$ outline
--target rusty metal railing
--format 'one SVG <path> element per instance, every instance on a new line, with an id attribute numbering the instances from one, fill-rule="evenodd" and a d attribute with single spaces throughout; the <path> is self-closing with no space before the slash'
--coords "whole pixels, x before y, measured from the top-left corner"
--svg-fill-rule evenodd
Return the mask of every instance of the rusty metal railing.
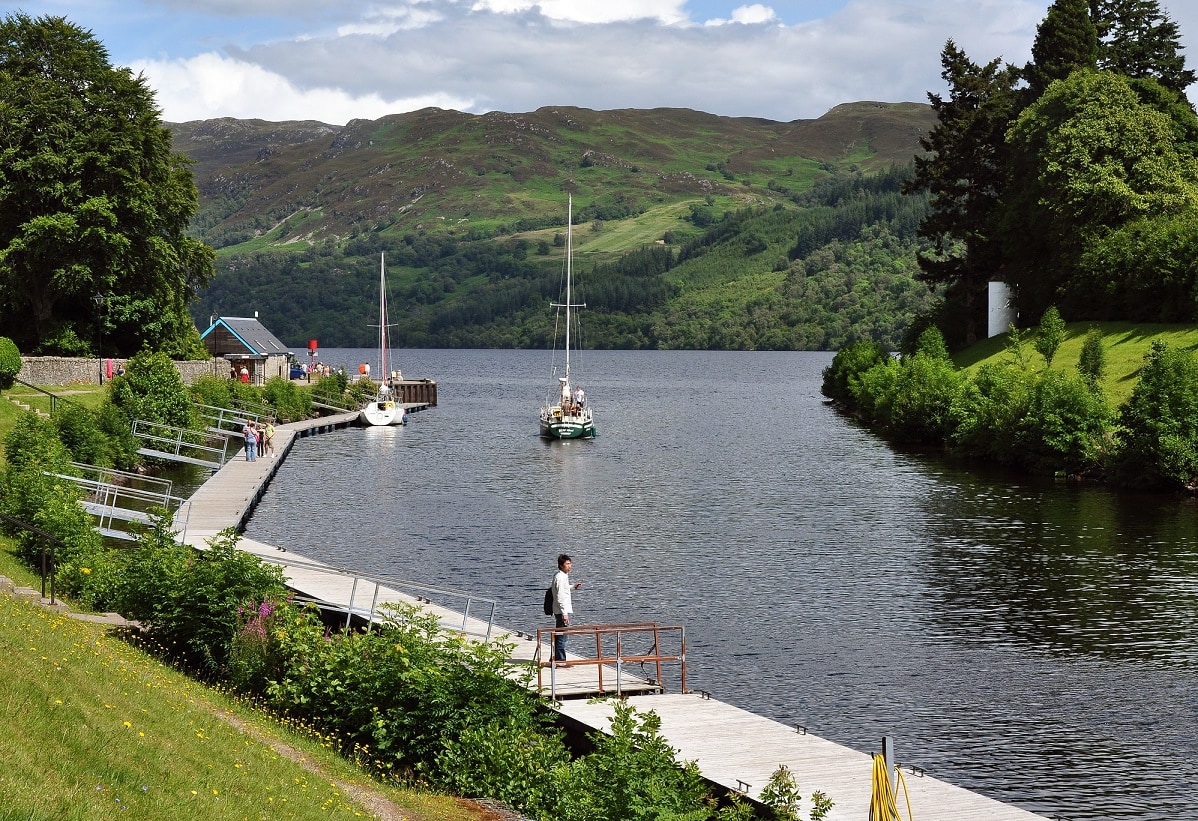
<path id="1" fill-rule="evenodd" d="M 631 623 L 542 628 L 537 630 L 537 649 L 534 657 L 537 667 L 537 692 L 544 692 L 544 671 L 548 668 L 550 697 L 556 701 L 558 688 L 557 675 L 559 669 L 594 667 L 597 671 L 597 688 L 586 692 L 600 695 L 610 693 L 610 669 L 615 668 L 614 694 L 621 695 L 627 687 L 627 665 L 638 664 L 643 672 L 646 665 L 652 665 L 653 675 L 637 675 L 636 689 L 650 688 L 664 692 L 666 688 L 663 664 L 678 664 L 680 693 L 688 692 L 686 685 L 685 631 L 682 626 L 667 626 L 654 623 Z M 559 636 L 593 639 L 594 653 L 570 656 L 564 661 L 555 660 L 553 651 L 554 639 Z M 548 646 L 548 660 L 542 656 Z M 648 644 L 648 650 L 635 650 Z M 605 667 L 609 682 L 605 684 Z"/>

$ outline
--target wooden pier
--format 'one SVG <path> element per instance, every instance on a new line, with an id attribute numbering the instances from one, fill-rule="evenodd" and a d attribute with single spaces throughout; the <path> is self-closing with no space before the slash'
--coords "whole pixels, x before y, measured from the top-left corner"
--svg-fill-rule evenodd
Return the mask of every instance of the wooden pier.
<path id="1" fill-rule="evenodd" d="M 756 799 L 780 764 L 791 770 L 804 796 L 820 790 L 834 802 L 827 821 L 867 821 L 873 774 L 873 757 L 699 693 L 664 693 L 661 682 L 608 665 L 596 665 L 591 657 L 569 654 L 567 666 L 548 667 L 556 697 L 548 703 L 575 730 L 608 732 L 614 710 L 611 701 L 585 698 L 598 692 L 618 692 L 641 712 L 653 711 L 661 718 L 661 734 L 678 753 L 679 759 L 695 761 L 704 777 L 715 786 Z M 515 670 L 527 663 L 542 665 L 552 652 L 543 639 L 495 623 L 494 601 L 332 567 L 274 546 L 242 538 L 237 547 L 280 567 L 297 595 L 368 629 L 380 618 L 379 609 L 390 603 L 413 604 L 437 616 L 445 630 L 460 632 L 482 641 L 499 640 L 515 644 L 511 657 Z M 357 412 L 276 426 L 276 457 L 247 462 L 239 455 L 229 460 L 191 497 L 186 543 L 203 548 L 214 535 L 230 527 L 242 532 L 255 506 L 297 437 L 343 428 L 356 422 Z M 902 771 L 907 798 L 900 788 L 898 802 L 904 818 L 909 797 L 912 818 L 925 821 L 1044 821 L 1048 818 L 1000 802 L 918 772 Z M 602 675 L 609 681 L 605 688 L 597 684 Z"/>

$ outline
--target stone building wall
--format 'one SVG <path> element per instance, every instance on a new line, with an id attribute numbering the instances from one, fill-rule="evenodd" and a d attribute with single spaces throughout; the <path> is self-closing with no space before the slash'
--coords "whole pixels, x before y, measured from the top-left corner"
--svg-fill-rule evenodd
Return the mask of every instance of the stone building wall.
<path id="1" fill-rule="evenodd" d="M 87 383 L 96 384 L 99 380 L 101 369 L 100 361 L 94 358 L 48 357 L 30 357 L 22 356 L 22 367 L 17 376 L 21 380 L 34 385 L 67 385 L 73 383 Z M 201 375 L 215 375 L 228 376 L 225 372 L 227 365 L 224 360 L 206 359 L 193 361 L 178 361 L 174 363 L 185 384 L 191 385 Z M 118 360 L 113 360 L 114 371 Z"/>

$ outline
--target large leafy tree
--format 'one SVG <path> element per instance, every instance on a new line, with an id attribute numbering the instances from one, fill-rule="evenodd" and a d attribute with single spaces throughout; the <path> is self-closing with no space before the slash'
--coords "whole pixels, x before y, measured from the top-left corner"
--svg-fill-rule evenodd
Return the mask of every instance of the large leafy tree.
<path id="1" fill-rule="evenodd" d="M 0 254 L 0 324 L 23 351 L 74 354 L 95 352 L 102 337 L 106 354 L 127 354 L 147 345 L 172 353 L 185 353 L 197 336 L 185 306 L 195 291 L 212 273 L 213 251 L 185 234 L 199 198 L 186 160 L 172 153 L 170 132 L 161 125 L 153 94 L 142 77 L 110 65 L 106 49 L 88 32 L 59 17 L 34 18 L 15 13 L 0 21 Z"/>
<path id="2" fill-rule="evenodd" d="M 1099 54 L 1098 67 L 1116 72 L 1131 78 L 1153 78 L 1165 87 L 1180 94 L 1196 81 L 1195 73 L 1185 67 L 1178 26 L 1165 15 L 1156 0 L 1090 0 L 1091 15 L 1099 36 Z"/>
<path id="3" fill-rule="evenodd" d="M 926 190 L 930 195 L 929 212 L 920 225 L 919 234 L 929 245 L 919 261 L 922 280 L 945 287 L 945 308 L 940 325 L 951 345 L 973 344 L 985 315 L 986 282 L 998 273 L 999 249 L 992 239 L 996 209 L 1005 186 L 1009 152 L 1004 135 L 1017 110 L 1017 70 L 996 59 L 984 65 L 975 64 L 950 39 L 941 53 L 942 75 L 949 88 L 948 98 L 930 92 L 928 96 L 939 122 L 920 143 L 927 155 L 915 159 L 915 177 L 908 190 Z"/>
<path id="4" fill-rule="evenodd" d="M 1023 316 L 1039 316 L 1054 302 L 1070 320 L 1123 318 L 1128 306 L 1111 300 L 1120 289 L 1113 272 L 1100 266 L 1104 256 L 1095 252 L 1114 236 L 1120 237 L 1118 254 L 1126 260 L 1136 255 L 1125 246 L 1138 236 L 1123 230 L 1139 220 L 1189 216 L 1198 205 L 1194 157 L 1188 143 L 1179 141 L 1179 130 L 1171 117 L 1142 101 L 1125 77 L 1106 71 L 1077 70 L 1065 80 L 1053 83 L 1036 102 L 1027 108 L 1010 130 L 1012 185 L 1004 202 L 1001 238 L 1006 255 L 1008 280 L 1016 285 L 1018 305 Z M 1122 268 L 1120 274 L 1134 279 L 1140 275 L 1138 268 Z M 1160 248 L 1168 241 L 1144 236 Z"/>

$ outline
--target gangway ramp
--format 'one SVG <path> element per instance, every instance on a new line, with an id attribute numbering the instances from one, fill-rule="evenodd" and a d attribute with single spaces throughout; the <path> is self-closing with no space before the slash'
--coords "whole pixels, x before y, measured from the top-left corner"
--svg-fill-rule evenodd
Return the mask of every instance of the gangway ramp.
<path id="1" fill-rule="evenodd" d="M 132 435 L 144 444 L 137 451 L 140 455 L 199 466 L 217 470 L 228 460 L 230 439 L 221 435 L 219 447 L 204 443 L 209 440 L 202 437 L 200 433 L 190 429 L 142 420 L 134 420 L 132 427 Z"/>

